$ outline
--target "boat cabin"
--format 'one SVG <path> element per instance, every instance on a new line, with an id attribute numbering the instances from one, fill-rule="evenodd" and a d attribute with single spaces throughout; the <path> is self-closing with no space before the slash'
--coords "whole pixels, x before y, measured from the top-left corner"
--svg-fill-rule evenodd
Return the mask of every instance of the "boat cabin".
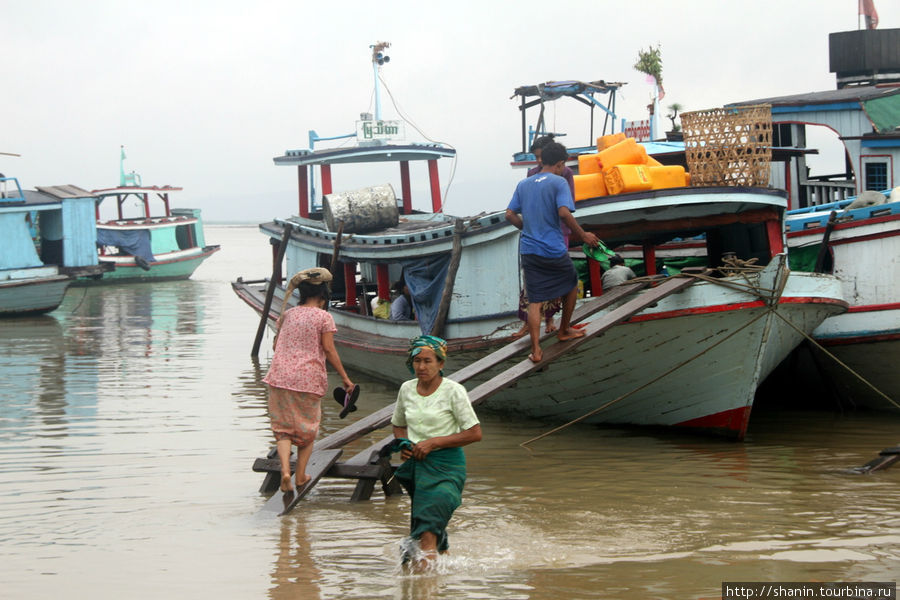
<path id="1" fill-rule="evenodd" d="M 788 207 L 793 210 L 845 200 L 867 190 L 884 191 L 900 185 L 900 29 L 877 29 L 833 33 L 829 35 L 830 57 L 830 70 L 836 74 L 836 90 L 758 99 L 728 105 L 733 106 L 770 104 L 772 108 L 773 132 L 773 146 L 806 149 L 808 127 L 826 127 L 836 133 L 845 150 L 845 170 L 840 173 L 810 176 L 805 155 L 796 156 L 784 161 L 782 169 L 773 168 L 770 185 L 788 190 Z"/>

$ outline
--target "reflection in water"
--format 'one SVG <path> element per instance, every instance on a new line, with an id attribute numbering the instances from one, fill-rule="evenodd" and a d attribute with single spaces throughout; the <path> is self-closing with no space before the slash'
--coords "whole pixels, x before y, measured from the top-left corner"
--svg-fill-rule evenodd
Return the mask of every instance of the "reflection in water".
<path id="1" fill-rule="evenodd" d="M 273 586 L 268 593 L 271 600 L 293 600 L 299 598 L 306 600 L 317 600 L 321 597 L 319 588 L 316 582 L 322 577 L 312 557 L 310 537 L 303 517 L 296 519 L 284 519 L 281 523 L 281 534 L 278 547 L 278 554 L 271 576 Z"/>
<path id="2" fill-rule="evenodd" d="M 523 450 L 518 444 L 548 430 L 548 424 L 481 415 L 485 440 L 467 449 L 468 479 L 462 505 L 451 520 L 450 555 L 441 559 L 436 574 L 411 576 L 399 569 L 399 543 L 408 533 L 408 497 L 385 498 L 378 488 L 371 502 L 349 503 L 353 481 L 324 479 L 287 518 L 257 515 L 265 499 L 257 491 L 263 476 L 249 467 L 272 446 L 262 378 L 268 364 L 271 339 L 265 339 L 260 363 L 248 358 L 258 318 L 233 295 L 227 282 L 237 274 L 263 274 L 272 255 L 254 227 L 208 229 L 209 239 L 224 250 L 201 267 L 191 282 L 72 289 L 61 309 L 46 317 L 0 321 L 0 597 L 25 598 L 70 595 L 97 599 L 178 597 L 255 598 L 718 598 L 721 581 L 893 581 L 900 561 L 900 467 L 863 477 L 846 472 L 900 440 L 897 418 L 864 414 L 753 412 L 747 441 L 741 444 L 636 430 L 575 426 Z M 323 403 L 322 436 L 393 402 L 397 388 L 362 379 L 360 410 L 341 421 L 334 401 Z M 348 457 L 386 434 L 372 433 L 345 450 Z"/>

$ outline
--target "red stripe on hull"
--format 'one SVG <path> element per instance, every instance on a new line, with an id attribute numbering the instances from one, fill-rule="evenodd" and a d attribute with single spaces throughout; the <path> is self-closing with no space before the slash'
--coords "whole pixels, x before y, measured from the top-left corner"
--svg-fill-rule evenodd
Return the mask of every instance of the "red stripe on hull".
<path id="1" fill-rule="evenodd" d="M 883 304 L 861 305 L 852 306 L 847 311 L 851 313 L 868 312 L 872 312 L 888 310 L 895 310 L 900 309 L 900 303 L 887 303 Z"/>
<path id="2" fill-rule="evenodd" d="M 824 346 L 835 346 L 870 343 L 877 342 L 895 341 L 900 340 L 900 334 L 878 334 L 871 335 L 835 338 L 817 338 L 817 342 Z"/>
<path id="3" fill-rule="evenodd" d="M 693 419 L 676 424 L 677 427 L 682 427 L 716 432 L 739 441 L 743 440 L 748 426 L 751 410 L 751 406 L 745 406 Z"/>
<path id="4" fill-rule="evenodd" d="M 636 316 L 626 321 L 631 323 L 693 315 L 709 314 L 764 307 L 767 305 L 762 301 L 748 302 L 691 308 Z M 817 297 L 783 297 L 779 300 L 779 304 L 830 304 L 847 307 L 847 303 L 843 301 L 834 299 Z"/>

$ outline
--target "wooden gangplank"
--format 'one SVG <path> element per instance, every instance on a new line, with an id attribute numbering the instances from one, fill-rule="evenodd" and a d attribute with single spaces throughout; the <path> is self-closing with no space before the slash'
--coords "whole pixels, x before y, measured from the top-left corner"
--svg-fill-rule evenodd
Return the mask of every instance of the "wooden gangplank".
<path id="1" fill-rule="evenodd" d="M 602 317 L 586 325 L 584 336 L 564 341 L 556 341 L 543 349 L 543 360 L 537 364 L 526 358 L 469 391 L 471 405 L 477 405 L 535 371 L 544 369 L 555 360 L 668 296 L 681 291 L 695 282 L 694 278 L 673 278 L 662 280 L 658 286 L 628 300 Z M 339 448 L 389 424 L 394 410 L 393 403 L 364 417 L 352 424 L 316 442 L 313 454 Z M 516 340 L 485 357 L 447 376 L 449 379 L 462 383 L 530 349 L 530 340 L 527 336 Z M 573 314 L 572 323 L 576 323 L 634 294 L 650 284 L 646 281 L 618 286 L 596 299 L 584 304 Z M 379 457 L 379 451 L 394 438 L 391 434 L 345 461 L 331 467 L 337 477 L 342 470 L 358 469 L 362 473 L 367 467 L 384 467 L 383 457 Z M 381 473 L 382 484 L 386 485 L 383 469 L 379 471 L 372 470 L 368 477 L 361 480 L 353 499 L 367 499 L 375 482 L 374 473 Z M 542 340 L 556 336 L 554 332 L 542 335 Z M 368 494 L 359 487 L 364 485 L 370 488 Z"/>
<path id="2" fill-rule="evenodd" d="M 342 453 L 341 449 L 332 449 L 316 452 L 311 455 L 307 465 L 306 471 L 310 478 L 302 487 L 293 489 L 287 492 L 278 491 L 268 500 L 261 510 L 263 512 L 271 512 L 281 516 L 291 511 L 296 505 L 316 484 L 319 480 L 336 462 Z"/>
<path id="3" fill-rule="evenodd" d="M 394 410 L 394 402 L 336 432 L 325 437 L 315 443 L 314 450 L 320 450 L 341 447 L 371 432 L 386 426 L 389 422 Z M 530 338 L 526 335 L 500 348 L 488 355 L 447 376 L 451 380 L 461 384 L 500 364 L 506 360 L 529 350 L 531 346 Z M 649 285 L 648 280 L 637 283 L 618 286 L 596 299 L 586 303 L 573 313 L 572 323 L 579 323 L 585 319 L 633 294 Z M 657 300 L 652 301 L 628 313 L 624 320 Z M 556 333 L 544 333 L 541 337 L 542 341 L 554 337 Z M 549 363 L 545 350 L 545 357 L 540 366 Z"/>
<path id="4" fill-rule="evenodd" d="M 533 363 L 528 357 L 471 390 L 468 395 L 471 403 L 475 406 L 533 372 L 544 368 L 558 358 L 669 295 L 676 293 L 693 284 L 696 280 L 692 278 L 672 278 L 645 293 L 630 300 L 601 318 L 587 325 L 584 336 L 563 342 L 557 342 L 543 349 L 543 360 L 539 363 Z M 392 434 L 350 458 L 345 464 L 364 464 L 371 455 L 393 439 Z M 497 354 L 505 353 L 511 346 L 519 345 L 518 353 L 530 349 L 530 339 L 523 338 L 480 360 L 485 361 Z M 627 292 L 618 296 L 616 300 L 641 289 L 644 285 L 632 284 Z M 393 412 L 393 404 L 383 409 L 388 415 L 380 427 L 388 425 Z M 447 376 L 456 382 L 454 375 Z M 490 366 L 503 362 L 498 360 Z M 457 373 L 467 370 L 468 366 Z M 555 336 L 549 333 L 546 337 Z"/>

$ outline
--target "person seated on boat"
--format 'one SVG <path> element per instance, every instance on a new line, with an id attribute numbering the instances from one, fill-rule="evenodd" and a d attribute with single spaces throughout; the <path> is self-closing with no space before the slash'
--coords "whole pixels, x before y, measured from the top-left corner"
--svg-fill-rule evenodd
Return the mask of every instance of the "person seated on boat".
<path id="1" fill-rule="evenodd" d="M 623 258 L 620 255 L 616 254 L 609 259 L 610 268 L 605 271 L 601 278 L 601 284 L 604 291 L 610 289 L 615 286 L 620 285 L 636 277 L 635 273 L 630 268 L 626 266 Z"/>
<path id="2" fill-rule="evenodd" d="M 398 294 L 391 304 L 390 309 L 390 320 L 394 321 L 407 320 L 411 320 L 413 317 L 412 304 L 409 289 L 403 278 L 394 283 L 393 290 Z"/>
<path id="3" fill-rule="evenodd" d="M 263 380 L 268 386 L 268 407 L 281 469 L 281 491 L 291 491 L 290 455 L 292 445 L 297 445 L 296 487 L 302 487 L 310 478 L 305 472 L 319 428 L 321 416 L 321 399 L 327 391 L 326 359 L 336 370 L 348 393 L 355 387 L 345 371 L 334 343 L 335 324 L 332 315 L 324 310 L 330 298 L 329 282 L 333 279 L 330 272 L 323 268 L 312 268 L 298 272 L 290 280 L 277 324 L 273 357 L 268 371 Z M 286 310 L 287 301 L 298 288 L 300 295 L 298 305 Z"/>
<path id="4" fill-rule="evenodd" d="M 370 305 L 372 316 L 379 319 L 390 319 L 390 313 L 391 301 L 380 297 L 376 294 L 371 300 Z"/>
<path id="5" fill-rule="evenodd" d="M 448 552 L 449 545 L 446 528 L 454 511 L 461 503 L 466 474 L 466 462 L 462 447 L 482 440 L 482 430 L 464 386 L 442 376 L 448 347 L 443 339 L 427 334 L 411 340 L 406 365 L 416 378 L 403 383 L 400 388 L 391 421 L 395 442 L 401 442 L 401 457 L 404 461 L 395 473 L 396 479 L 404 486 L 411 498 L 410 540 L 418 540 L 419 557 L 405 553 L 404 562 L 413 559 L 416 570 L 425 569 L 438 555 Z"/>
<path id="6" fill-rule="evenodd" d="M 572 214 L 575 210 L 573 196 L 565 180 L 560 174 L 564 168 L 568 153 L 565 147 L 555 142 L 543 146 L 541 160 L 543 167 L 541 172 L 519 182 L 506 211 L 506 219 L 522 231 L 519 248 L 525 280 L 525 292 L 528 298 L 528 326 L 532 348 L 529 358 L 534 362 L 541 362 L 543 355 L 540 345 L 540 327 L 542 302 L 563 297 L 562 317 L 556 336 L 563 341 L 583 336 L 584 332 L 571 326 L 571 319 L 578 293 L 578 279 L 560 224 L 565 223 L 575 237 L 590 246 L 596 246 L 599 240 L 594 234 L 583 230 Z"/>

